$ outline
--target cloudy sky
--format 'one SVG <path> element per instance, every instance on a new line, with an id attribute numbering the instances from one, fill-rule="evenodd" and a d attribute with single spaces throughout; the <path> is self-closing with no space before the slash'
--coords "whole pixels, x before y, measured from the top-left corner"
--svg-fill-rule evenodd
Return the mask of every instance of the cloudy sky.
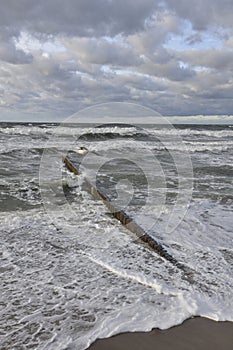
<path id="1" fill-rule="evenodd" d="M 154 109 L 163 115 L 177 116 L 200 115 L 233 115 L 233 0 L 65 0 L 0 0 L 0 118 L 5 120 L 30 118 L 40 120 L 55 118 L 64 118 L 82 108 L 100 103 L 119 101 L 138 103 Z"/>

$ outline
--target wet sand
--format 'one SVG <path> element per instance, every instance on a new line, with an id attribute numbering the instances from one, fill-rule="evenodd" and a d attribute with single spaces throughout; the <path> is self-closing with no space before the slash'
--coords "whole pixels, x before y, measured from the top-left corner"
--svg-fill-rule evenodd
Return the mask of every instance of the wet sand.
<path id="1" fill-rule="evenodd" d="M 88 350 L 130 350 L 128 349 L 137 350 L 233 350 L 233 323 L 229 322 L 217 322 L 204 318 L 196 317 L 185 321 L 182 325 L 176 326 L 166 330 L 155 329 L 150 332 L 140 332 L 120 334 L 107 339 L 98 340 L 90 346 Z"/>

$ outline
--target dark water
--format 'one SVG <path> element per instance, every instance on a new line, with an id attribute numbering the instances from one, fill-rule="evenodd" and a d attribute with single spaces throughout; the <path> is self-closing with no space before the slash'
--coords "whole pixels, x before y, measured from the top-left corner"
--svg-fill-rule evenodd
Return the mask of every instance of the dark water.
<path id="1" fill-rule="evenodd" d="M 233 320 L 232 274 L 233 254 L 232 211 L 233 189 L 232 173 L 233 157 L 233 128 L 228 126 L 179 126 L 175 129 L 161 126 L 144 126 L 136 127 L 128 125 L 99 127 L 70 125 L 58 127 L 54 124 L 13 124 L 1 123 L 0 128 L 0 183 L 1 239 L 0 262 L 1 293 L 0 314 L 0 343 L 2 349 L 84 349 L 97 338 L 128 330 L 148 330 L 154 327 L 168 328 L 191 316 L 200 315 L 219 320 Z M 168 250 L 170 254 L 194 271 L 191 279 L 184 278 L 182 272 L 142 244 L 108 213 L 104 205 L 87 193 L 82 176 L 88 176 L 94 181 L 105 183 L 106 177 L 116 188 L 111 200 L 126 211 Z M 81 145 L 95 151 L 83 160 L 83 174 L 78 178 L 67 171 L 61 161 L 61 154 Z M 64 150 L 57 155 L 56 149 Z"/>

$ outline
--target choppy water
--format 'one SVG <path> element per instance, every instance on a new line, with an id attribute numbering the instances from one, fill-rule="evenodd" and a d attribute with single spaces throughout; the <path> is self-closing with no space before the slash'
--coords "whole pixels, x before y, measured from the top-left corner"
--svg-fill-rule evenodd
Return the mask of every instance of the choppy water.
<path id="1" fill-rule="evenodd" d="M 0 339 L 1 349 L 36 349 L 40 350 L 85 349 L 98 337 L 106 337 L 122 331 L 149 330 L 155 327 L 168 328 L 191 316 L 200 315 L 216 320 L 233 320 L 232 270 L 233 260 L 232 200 L 233 194 L 232 168 L 233 164 L 233 128 L 228 126 L 179 126 L 176 130 L 157 126 L 148 126 L 141 129 L 128 126 L 97 128 L 86 126 L 63 126 L 56 130 L 56 138 L 52 137 L 55 124 L 7 124 L 1 123 L 0 128 L 0 207 L 1 213 L 0 284 Z M 50 170 L 40 175 L 43 181 L 39 183 L 39 172 L 44 148 L 60 147 L 68 142 L 74 147 L 81 143 L 97 152 L 97 166 L 103 157 L 103 166 L 98 168 L 98 181 L 108 177 L 113 181 L 123 180 L 118 195 L 123 193 L 123 207 L 166 248 L 168 252 L 192 271 L 192 276 L 185 276 L 184 272 L 160 257 L 134 237 L 129 231 L 109 215 L 105 206 L 86 191 L 82 176 L 78 178 L 66 170 L 61 161 L 51 159 Z M 182 179 L 188 185 L 193 184 L 192 198 L 184 219 L 171 232 L 164 229 L 178 198 L 180 176 L 171 153 L 181 159 L 185 149 L 190 153 L 193 169 L 184 169 L 188 179 Z M 140 158 L 142 146 L 146 152 L 138 174 L 133 167 L 135 158 L 129 158 L 135 153 Z M 159 176 L 153 176 L 153 189 L 146 176 L 153 169 L 152 162 L 155 158 Z M 132 200 L 128 182 L 133 184 L 134 196 Z M 182 137 L 183 143 L 174 142 L 174 135 Z M 59 170 L 62 175 L 62 192 L 58 176 Z M 83 135 L 77 143 L 76 134 Z M 109 156 L 116 156 L 112 163 Z M 52 200 L 44 205 L 46 198 Z M 165 146 L 161 138 L 168 142 Z"/>

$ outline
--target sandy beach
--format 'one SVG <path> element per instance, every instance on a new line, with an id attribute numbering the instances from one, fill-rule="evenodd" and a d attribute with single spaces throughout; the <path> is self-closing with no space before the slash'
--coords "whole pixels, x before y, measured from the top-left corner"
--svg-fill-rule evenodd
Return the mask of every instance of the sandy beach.
<path id="1" fill-rule="evenodd" d="M 233 342 L 233 323 L 229 322 L 217 322 L 204 318 L 196 317 L 185 321 L 183 324 L 166 330 L 155 329 L 148 333 L 144 332 L 126 333 L 114 336 L 108 339 L 102 339 L 98 340 L 89 347 L 89 350 L 124 350 L 128 349 L 141 350 L 190 350 L 205 350 L 209 349 L 214 350 L 231 350 Z"/>

